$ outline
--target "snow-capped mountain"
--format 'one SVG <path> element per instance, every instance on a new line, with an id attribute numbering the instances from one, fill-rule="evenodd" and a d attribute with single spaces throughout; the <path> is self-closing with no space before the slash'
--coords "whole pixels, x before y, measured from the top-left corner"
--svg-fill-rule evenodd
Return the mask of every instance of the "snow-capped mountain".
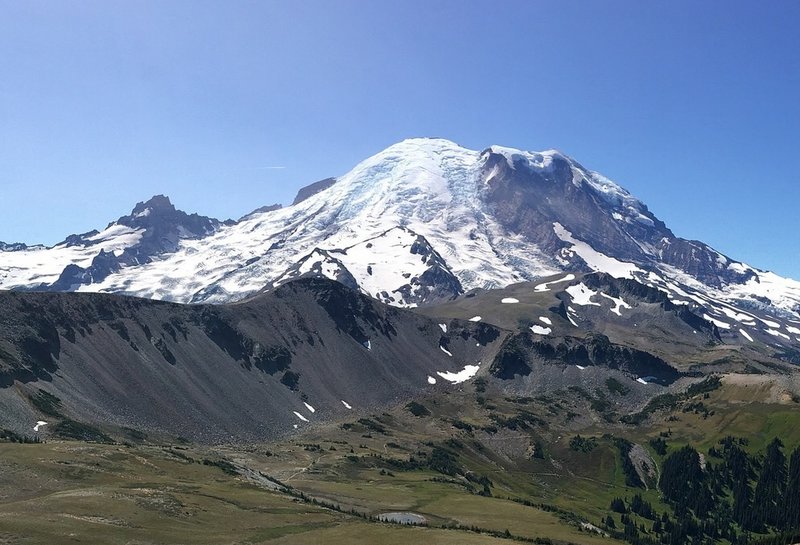
<path id="1" fill-rule="evenodd" d="M 796 323 L 800 306 L 800 283 L 740 263 L 699 242 L 678 238 L 638 200 L 615 183 L 557 151 L 529 152 L 494 145 L 482 151 L 469 150 L 445 139 L 409 139 L 366 159 L 340 178 L 324 180 L 301 190 L 292 206 L 261 208 L 232 223 L 179 212 L 162 196 L 136 206 L 132 214 L 113 222 L 103 231 L 74 236 L 51 248 L 0 248 L 0 288 L 115 292 L 183 302 L 228 302 L 303 275 L 322 275 L 342 282 L 394 305 L 419 305 L 455 296 L 475 288 L 494 288 L 568 271 L 603 271 L 666 290 L 677 302 L 712 305 L 713 320 L 731 324 L 742 311 L 767 312 Z M 797 323 L 788 326 L 799 333 L 784 332 L 793 343 L 800 334 Z"/>
<path id="2" fill-rule="evenodd" d="M 124 270 L 129 273 L 159 257 L 177 251 L 183 240 L 201 238 L 211 235 L 224 225 L 231 223 L 177 210 L 167 197 L 158 195 L 145 202 L 138 203 L 130 214 L 111 223 L 101 231 L 94 230 L 86 233 L 70 235 L 64 241 L 48 249 L 40 245 L 29 247 L 23 244 L 5 245 L 0 246 L 0 284 L 4 288 L 52 291 L 77 291 L 83 286 L 96 286 L 109 276 Z"/>
<path id="3" fill-rule="evenodd" d="M 336 280 L 352 288 L 361 290 L 390 304 L 415 305 L 434 300 L 447 299 L 464 291 L 458 279 L 448 268 L 447 264 L 424 237 L 404 227 L 395 227 L 379 235 L 342 249 L 330 250 L 317 249 L 303 258 L 272 283 L 273 287 L 292 279 L 307 276 L 322 276 Z M 361 271 L 366 262 L 366 274 L 357 279 L 351 271 Z M 386 286 L 400 286 L 390 293 Z M 376 244 L 382 249 L 376 253 Z"/>

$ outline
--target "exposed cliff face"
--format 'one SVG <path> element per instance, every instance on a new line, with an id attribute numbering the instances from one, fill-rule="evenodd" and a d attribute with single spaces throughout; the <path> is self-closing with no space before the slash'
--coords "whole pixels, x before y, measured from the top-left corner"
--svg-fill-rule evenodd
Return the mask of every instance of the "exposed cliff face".
<path id="1" fill-rule="evenodd" d="M 327 178 L 311 184 L 300 189 L 292 203 L 292 205 L 298 204 L 324 190 L 328 188 L 336 182 L 336 178 Z"/>
<path id="2" fill-rule="evenodd" d="M 622 202 L 622 196 L 609 198 L 608 194 L 599 194 L 589 182 L 591 173 L 559 154 L 524 156 L 504 150 L 500 153 L 490 148 L 484 152 L 485 160 L 484 175 L 487 179 L 487 200 L 499 222 L 510 232 L 520 233 L 546 251 L 555 253 L 567 246 L 553 229 L 553 223 L 559 223 L 578 239 L 591 242 L 592 247 L 598 251 L 624 261 L 641 260 L 646 256 L 635 240 L 649 241 L 673 234 L 640 203 L 629 197 L 630 204 Z M 581 262 L 576 259 L 575 266 Z"/>
<path id="3" fill-rule="evenodd" d="M 680 377 L 680 373 L 662 359 L 648 352 L 611 343 L 606 335 L 592 334 L 584 338 L 569 337 L 541 339 L 535 337 L 527 331 L 507 338 L 492 364 L 490 371 L 496 377 L 507 380 L 519 376 L 528 376 L 532 371 L 532 363 L 535 359 L 545 363 L 574 365 L 583 367 L 596 366 L 622 371 L 636 377 L 647 377 L 647 382 L 656 382 L 660 384 L 669 385 Z"/>

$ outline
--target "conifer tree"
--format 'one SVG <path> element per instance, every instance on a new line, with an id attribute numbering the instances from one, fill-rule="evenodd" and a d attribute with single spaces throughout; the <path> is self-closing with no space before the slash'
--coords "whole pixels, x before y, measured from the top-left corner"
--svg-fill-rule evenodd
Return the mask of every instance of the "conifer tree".
<path id="1" fill-rule="evenodd" d="M 751 510 L 752 506 L 752 490 L 749 484 L 749 480 L 746 474 L 741 476 L 736 481 L 732 490 L 734 500 L 733 503 L 733 519 L 741 526 L 745 528 L 751 528 L 753 522 Z"/>
<path id="2" fill-rule="evenodd" d="M 753 499 L 753 514 L 756 525 L 784 526 L 781 523 L 785 512 L 783 500 L 787 482 L 787 472 L 785 456 L 782 451 L 783 443 L 776 437 L 767 447 L 765 459 L 755 489 Z"/>
<path id="3" fill-rule="evenodd" d="M 786 489 L 784 506 L 785 508 L 784 523 L 783 527 L 788 530 L 796 530 L 800 531 L 800 446 L 792 452 L 790 460 L 788 475 L 788 481 Z"/>

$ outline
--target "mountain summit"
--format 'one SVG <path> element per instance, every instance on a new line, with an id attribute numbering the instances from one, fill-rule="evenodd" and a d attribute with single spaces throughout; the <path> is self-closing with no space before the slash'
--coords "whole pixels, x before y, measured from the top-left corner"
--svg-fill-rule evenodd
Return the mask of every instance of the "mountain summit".
<path id="1" fill-rule="evenodd" d="M 115 292 L 185 302 L 229 302 L 302 276 L 324 276 L 342 282 L 384 302 L 401 306 L 416 306 L 450 298 L 476 288 L 493 288 L 564 272 L 605 272 L 617 277 L 632 278 L 670 294 L 678 302 L 701 304 L 711 301 L 720 308 L 752 309 L 798 321 L 800 283 L 740 263 L 703 243 L 677 237 L 645 205 L 620 186 L 557 150 L 531 152 L 495 145 L 480 151 L 467 149 L 445 139 L 415 138 L 397 143 L 356 165 L 349 173 L 302 188 L 292 206 L 262 208 L 233 223 L 177 211 L 164 195 L 137 205 L 131 214 L 111 223 L 104 231 L 75 235 L 53 248 L 3 248 L 0 288 Z M 719 309 L 719 322 L 732 321 Z"/>

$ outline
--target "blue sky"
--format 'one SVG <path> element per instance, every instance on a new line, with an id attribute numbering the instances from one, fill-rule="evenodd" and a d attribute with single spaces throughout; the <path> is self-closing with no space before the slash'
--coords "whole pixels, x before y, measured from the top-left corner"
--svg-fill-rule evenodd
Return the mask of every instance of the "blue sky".
<path id="1" fill-rule="evenodd" d="M 23 2 L 0 0 L 0 240 L 54 243 L 71 233 L 102 227 L 154 193 L 167 193 L 180 208 L 222 218 L 236 218 L 263 204 L 290 201 L 298 188 L 319 179 L 344 173 L 361 160 L 395 142 L 411 136 L 443 136 L 475 150 L 498 144 L 528 149 L 557 148 L 620 183 L 644 201 L 679 236 L 698 239 L 751 264 L 800 279 L 800 171 L 795 165 L 800 137 L 800 3 L 793 1 L 748 2 L 724 1 L 406 1 L 146 1 Z"/>

